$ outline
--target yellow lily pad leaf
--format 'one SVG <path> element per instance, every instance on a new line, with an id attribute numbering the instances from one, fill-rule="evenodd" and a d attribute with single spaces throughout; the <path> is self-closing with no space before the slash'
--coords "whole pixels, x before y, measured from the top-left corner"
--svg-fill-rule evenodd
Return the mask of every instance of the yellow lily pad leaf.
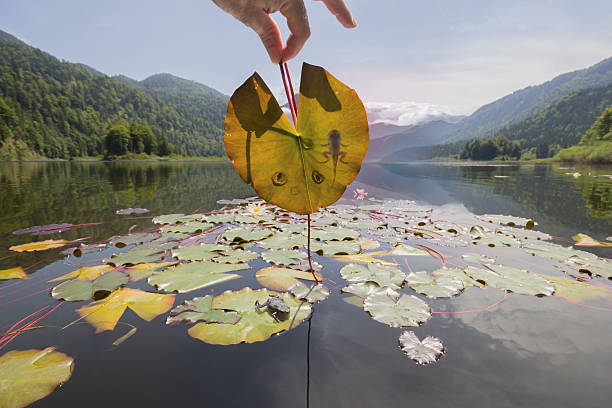
<path id="1" fill-rule="evenodd" d="M 581 302 L 585 300 L 598 298 L 612 300 L 612 290 L 595 286 L 591 284 L 580 282 L 564 277 L 553 276 L 541 274 L 537 275 L 554 284 L 555 288 L 554 296 L 560 297 L 573 302 Z"/>
<path id="2" fill-rule="evenodd" d="M 301 279 L 315 281 L 312 272 L 280 267 L 266 267 L 268 268 L 263 268 L 257 271 L 255 276 L 261 285 L 274 290 L 289 291 L 294 286 L 299 283 L 298 279 Z M 318 273 L 314 272 L 318 281 L 322 281 L 322 276 Z"/>
<path id="3" fill-rule="evenodd" d="M 374 257 L 377 256 L 385 256 L 389 254 L 385 251 L 376 251 L 374 252 L 370 252 L 358 254 L 348 255 L 335 255 L 334 258 L 338 260 L 343 262 L 358 263 L 378 263 L 384 265 L 398 265 L 394 262 L 387 261 Z"/>
<path id="4" fill-rule="evenodd" d="M 0 270 L 0 280 L 13 279 L 27 279 L 27 275 L 20 265 L 19 267 L 11 268 L 3 270 Z"/>
<path id="5" fill-rule="evenodd" d="M 7 408 L 19 408 L 24 407 L 51 394 L 57 387 L 68 380 L 72 373 L 74 365 L 73 358 L 57 351 L 52 347 L 48 347 L 42 350 L 9 351 L 0 357 L 0 406 Z"/>
<path id="6" fill-rule="evenodd" d="M 101 275 L 105 273 L 109 272 L 113 270 L 113 268 L 107 265 L 94 265 L 96 266 L 83 267 L 51 280 L 48 282 L 53 282 L 57 281 L 71 278 L 75 278 L 78 280 L 95 280 Z"/>
<path id="7" fill-rule="evenodd" d="M 229 102 L 225 123 L 225 150 L 243 180 L 252 186 L 263 199 L 280 207 L 299 214 L 310 214 L 337 201 L 358 173 L 369 144 L 369 132 L 365 108 L 355 91 L 341 82 L 322 68 L 305 63 L 302 68 L 297 131 L 285 115 L 270 90 L 258 74 L 254 74 L 234 92 Z"/>
<path id="8" fill-rule="evenodd" d="M 572 237 L 575 242 L 574 245 L 578 246 L 593 247 L 612 247 L 612 243 L 607 243 L 599 241 L 585 234 L 579 233 Z"/>
<path id="9" fill-rule="evenodd" d="M 129 288 L 120 288 L 103 300 L 91 303 L 76 310 L 79 315 L 95 327 L 97 333 L 107 330 L 113 330 L 126 308 L 132 309 L 138 316 L 149 322 L 159 315 L 168 312 L 174 303 L 175 295 L 171 294 L 157 294 Z"/>
<path id="10" fill-rule="evenodd" d="M 61 247 L 71 242 L 64 240 L 43 240 L 45 241 L 40 241 L 28 243 L 10 247 L 9 250 L 17 252 L 29 252 L 46 250 Z"/>
<path id="11" fill-rule="evenodd" d="M 168 261 L 170 262 L 147 263 L 143 263 L 134 265 L 126 268 L 131 282 L 138 281 L 148 277 L 156 271 L 166 267 L 177 265 L 179 261 Z"/>
<path id="12" fill-rule="evenodd" d="M 199 323 L 187 330 L 190 336 L 210 344 L 226 345 L 242 343 L 252 343 L 266 340 L 275 334 L 295 328 L 305 320 L 311 313 L 311 304 L 299 301 L 289 293 L 281 293 L 269 291 L 265 289 L 253 290 L 248 287 L 235 292 L 227 291 L 213 299 L 212 309 L 236 311 L 241 318 L 237 323 Z M 262 305 L 269 299 L 270 295 L 279 296 L 290 309 L 285 316 L 276 321 L 266 307 L 260 308 L 259 313 L 255 308 L 255 301 Z"/>

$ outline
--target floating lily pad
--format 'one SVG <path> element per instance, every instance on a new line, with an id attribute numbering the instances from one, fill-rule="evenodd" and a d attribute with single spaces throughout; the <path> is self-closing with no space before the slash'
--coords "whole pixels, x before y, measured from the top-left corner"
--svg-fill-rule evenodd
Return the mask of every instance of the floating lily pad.
<path id="1" fill-rule="evenodd" d="M 577 250 L 571 247 L 565 247 L 553 244 L 535 243 L 530 243 L 524 246 L 525 250 L 531 254 L 561 261 L 575 258 L 584 262 L 594 261 L 598 260 L 597 256 L 589 252 Z"/>
<path id="2" fill-rule="evenodd" d="M 553 238 L 548 234 L 540 231 L 530 230 L 520 228 L 506 227 L 500 227 L 497 231 L 502 233 L 506 235 L 512 236 L 522 241 L 543 241 L 550 240 Z"/>
<path id="3" fill-rule="evenodd" d="M 357 241 L 315 241 L 311 243 L 311 250 L 316 253 L 323 256 L 336 255 L 344 255 L 357 254 L 361 249 Z"/>
<path id="4" fill-rule="evenodd" d="M 492 215 L 487 214 L 476 217 L 490 223 L 494 223 L 511 227 L 520 226 L 524 227 L 528 229 L 532 229 L 537 224 L 531 219 L 519 217 L 503 215 Z"/>
<path id="5" fill-rule="evenodd" d="M 133 208 L 129 207 L 131 208 L 116 210 L 115 212 L 116 214 L 121 215 L 141 214 L 148 213 L 149 211 L 148 209 L 144 208 Z"/>
<path id="6" fill-rule="evenodd" d="M 234 249 L 227 251 L 223 256 L 213 258 L 212 261 L 219 263 L 232 264 L 245 263 L 249 261 L 253 260 L 259 257 L 259 253 L 245 250 L 241 249 Z"/>
<path id="7" fill-rule="evenodd" d="M 303 235 L 299 235 L 293 234 L 289 232 L 283 232 L 281 233 L 277 233 L 273 236 L 258 242 L 258 246 L 268 249 L 296 249 L 300 247 L 305 247 L 307 244 L 306 239 Z"/>
<path id="8" fill-rule="evenodd" d="M 348 255 L 335 255 L 334 258 L 340 261 L 346 262 L 361 263 L 367 263 L 365 264 L 374 263 L 378 263 L 383 265 L 398 266 L 395 262 L 386 261 L 375 257 L 376 256 L 385 256 L 389 254 L 385 251 L 377 251 L 373 252 L 363 253 L 358 254 Z"/>
<path id="9" fill-rule="evenodd" d="M 161 228 L 161 232 L 165 233 L 166 232 L 184 233 L 189 234 L 200 233 L 209 229 L 215 225 L 207 222 L 191 221 L 193 222 L 187 222 L 176 225 L 165 225 Z"/>
<path id="10" fill-rule="evenodd" d="M 121 236 L 115 236 L 110 239 L 109 243 L 119 248 L 134 244 L 140 244 L 152 241 L 161 237 L 160 233 L 134 233 L 130 234 Z"/>
<path id="11" fill-rule="evenodd" d="M 291 294 L 272 292 L 266 289 L 254 290 L 247 287 L 236 292 L 227 291 L 213 299 L 212 308 L 237 312 L 241 318 L 236 324 L 214 323 L 198 323 L 188 330 L 189 335 L 210 344 L 228 345 L 245 342 L 252 343 L 266 340 L 273 335 L 296 327 L 306 319 L 311 313 L 310 303 L 297 301 Z M 286 305 L 290 307 L 290 314 L 278 323 L 265 309 L 260 312 L 255 311 L 255 302 L 264 303 L 270 295 L 280 296 Z"/>
<path id="12" fill-rule="evenodd" d="M 380 247 L 380 243 L 377 241 L 369 238 L 365 238 L 361 237 L 363 238 L 359 238 L 358 242 L 362 250 L 371 250 L 376 249 Z"/>
<path id="13" fill-rule="evenodd" d="M 269 263 L 276 265 L 293 265 L 297 264 L 301 261 L 307 259 L 307 254 L 301 251 L 296 250 L 280 249 L 281 250 L 270 250 L 262 253 L 263 260 Z"/>
<path id="14" fill-rule="evenodd" d="M 537 275 L 521 269 L 500 265 L 488 264 L 486 269 L 469 266 L 465 269 L 465 273 L 475 280 L 495 288 L 521 294 L 540 296 L 549 296 L 554 293 L 555 289 L 553 284 Z"/>
<path id="15" fill-rule="evenodd" d="M 422 294 L 430 298 L 435 298 L 452 297 L 457 295 L 463 291 L 464 287 L 463 281 L 451 275 L 445 275 L 434 278 L 425 272 L 422 271 L 410 273 L 406 278 L 406 284 L 417 292 Z"/>
<path id="16" fill-rule="evenodd" d="M 401 243 L 397 243 L 389 253 L 390 255 L 403 256 L 429 256 L 428 252 L 422 249 L 417 248 Z"/>
<path id="17" fill-rule="evenodd" d="M 353 283 L 341 289 L 342 293 L 349 293 L 357 296 L 363 299 L 367 298 L 370 295 L 376 293 L 384 293 L 388 287 L 381 287 L 374 282 L 368 281 L 369 282 Z"/>
<path id="18" fill-rule="evenodd" d="M 27 275 L 20 265 L 19 267 L 11 268 L 3 270 L 0 270 L 0 280 L 15 279 L 27 279 Z"/>
<path id="19" fill-rule="evenodd" d="M 149 284 L 161 290 L 172 291 L 183 293 L 231 280 L 236 279 L 241 277 L 241 275 L 225 273 L 225 272 L 247 269 L 249 265 L 239 264 L 223 264 L 207 261 L 194 262 L 178 265 L 159 272 L 154 272 L 148 279 Z"/>
<path id="20" fill-rule="evenodd" d="M 364 308 L 375 320 L 393 327 L 403 327 L 418 326 L 426 322 L 431 316 L 431 311 L 428 305 L 420 299 L 412 295 L 400 294 L 391 288 L 387 288 L 384 293 L 375 293 L 368 296 L 364 302 Z"/>
<path id="21" fill-rule="evenodd" d="M 211 223 L 219 224 L 220 223 L 226 223 L 233 222 L 235 219 L 236 214 L 231 213 L 226 213 L 206 215 L 203 218 L 204 221 Z"/>
<path id="22" fill-rule="evenodd" d="M 521 243 L 516 238 L 496 232 L 488 232 L 481 234 L 478 238 L 473 239 L 472 243 L 478 245 L 485 245 L 489 247 L 518 247 Z"/>
<path id="23" fill-rule="evenodd" d="M 178 222 L 182 219 L 181 218 L 185 216 L 184 214 L 169 214 L 165 215 L 161 215 L 153 218 L 152 221 L 157 224 L 174 224 Z"/>
<path id="24" fill-rule="evenodd" d="M 495 263 L 495 258 L 491 258 L 483 254 L 469 253 L 461 255 L 462 259 L 468 262 L 480 264 L 491 263 Z"/>
<path id="25" fill-rule="evenodd" d="M 404 331 L 399 338 L 399 343 L 400 347 L 404 353 L 418 364 L 423 365 L 432 363 L 438 361 L 445 352 L 444 346 L 441 340 L 433 336 L 429 336 L 420 341 L 413 331 Z"/>
<path id="26" fill-rule="evenodd" d="M 171 311 L 171 315 L 167 318 L 166 323 L 169 324 L 181 322 L 186 322 L 195 323 L 199 321 L 203 321 L 207 323 L 221 323 L 236 324 L 242 317 L 235 311 L 228 311 L 216 309 L 212 309 L 213 297 L 211 294 L 203 297 L 198 297 L 185 301 L 182 305 L 178 306 Z"/>
<path id="27" fill-rule="evenodd" d="M 575 241 L 574 245 L 578 246 L 593 247 L 612 247 L 612 243 L 608 242 L 602 242 L 595 239 L 585 234 L 579 233 L 572 237 Z"/>
<path id="28" fill-rule="evenodd" d="M 406 276 L 397 266 L 393 266 L 377 264 L 367 264 L 367 266 L 353 264 L 349 264 L 342 268 L 340 271 L 341 276 L 350 283 L 374 282 L 380 286 L 388 286 L 396 289 L 402 286 Z"/>
<path id="29" fill-rule="evenodd" d="M 159 245 L 138 246 L 128 251 L 119 254 L 115 254 L 110 258 L 103 260 L 108 264 L 116 266 L 127 265 L 135 265 L 141 263 L 145 263 L 158 262 L 165 258 L 165 251 L 176 246 L 176 243 L 167 243 Z"/>
<path id="30" fill-rule="evenodd" d="M 200 243 L 196 245 L 192 245 L 185 247 L 180 247 L 172 251 L 172 255 L 180 260 L 197 261 L 210 260 L 216 257 L 222 256 L 227 251 L 232 249 L 226 245 Z"/>
<path id="31" fill-rule="evenodd" d="M 443 267 L 433 271 L 432 275 L 436 278 L 449 277 L 461 280 L 463 283 L 465 289 L 475 286 L 480 288 L 484 288 L 486 286 L 484 284 L 473 279 L 468 275 L 467 275 L 463 269 Z"/>
<path id="32" fill-rule="evenodd" d="M 138 281 L 150 276 L 154 272 L 161 269 L 178 264 L 178 261 L 171 261 L 169 262 L 145 263 L 138 264 L 127 268 L 127 272 L 129 276 L 129 281 Z"/>
<path id="33" fill-rule="evenodd" d="M 360 234 L 358 230 L 354 230 L 346 228 L 334 227 L 329 227 L 325 229 L 319 229 L 311 228 L 311 239 L 323 241 L 337 241 L 356 240 Z"/>
<path id="34" fill-rule="evenodd" d="M 45 241 L 40 241 L 23 244 L 9 247 L 9 250 L 17 252 L 26 252 L 41 251 L 61 247 L 71 242 L 70 241 L 62 240 L 43 240 Z"/>
<path id="35" fill-rule="evenodd" d="M 573 302 L 581 302 L 585 300 L 598 298 L 612 300 L 612 290 L 608 288 L 600 287 L 591 284 L 575 281 L 577 280 L 562 277 L 539 274 L 538 275 L 555 285 L 555 292 L 554 296 L 563 298 Z"/>
<path id="36" fill-rule="evenodd" d="M 113 270 L 113 268 L 107 265 L 94 265 L 96 266 L 83 267 L 51 280 L 48 282 L 52 282 L 71 278 L 75 278 L 78 280 L 94 280 L 103 274 L 109 272 Z"/>
<path id="37" fill-rule="evenodd" d="M 263 268 L 257 271 L 255 276 L 261 285 L 274 290 L 289 291 L 294 286 L 300 282 L 296 279 L 301 279 L 315 281 L 312 272 L 280 267 L 266 267 L 268 268 Z M 319 273 L 315 273 L 317 280 L 322 281 L 322 277 Z"/>
<path id="38" fill-rule="evenodd" d="M 259 241 L 264 239 L 273 235 L 272 231 L 264 229 L 244 228 L 235 228 L 226 231 L 222 237 L 225 241 L 230 242 L 242 242 Z"/>
<path id="39" fill-rule="evenodd" d="M 598 276 L 612 280 L 612 263 L 602 259 L 594 259 L 587 262 L 576 258 L 571 258 L 558 267 L 570 275 L 578 276 L 580 274 L 585 274 Z"/>
<path id="40" fill-rule="evenodd" d="M 299 282 L 291 288 L 291 292 L 297 299 L 309 301 L 307 302 L 312 303 L 316 303 L 325 300 L 330 295 L 330 291 L 325 285 L 321 284 L 315 284 L 311 286 L 307 286 L 300 282 Z"/>
<path id="41" fill-rule="evenodd" d="M 76 310 L 79 315 L 95 327 L 97 333 L 107 330 L 113 330 L 116 324 L 124 312 L 128 307 L 144 320 L 150 321 L 159 315 L 168 312 L 174 303 L 175 295 L 169 294 L 157 294 L 129 288 L 120 288 L 105 299 L 91 303 Z"/>
<path id="42" fill-rule="evenodd" d="M 81 280 L 78 279 L 64 282 L 56 286 L 52 289 L 51 296 L 56 299 L 70 301 L 79 301 L 88 300 L 95 296 L 98 299 L 107 295 L 128 282 L 128 275 L 117 271 L 111 271 L 102 275 L 93 281 L 85 279 Z"/>
<path id="43" fill-rule="evenodd" d="M 9 351 L 0 357 L 0 406 L 8 408 L 19 408 L 24 407 L 49 395 L 59 386 L 70 379 L 74 366 L 74 359 L 65 354 L 55 351 L 55 347 L 48 347 L 42 350 Z"/>
<path id="44" fill-rule="evenodd" d="M 69 229 L 75 225 L 68 223 L 63 223 L 61 224 L 51 224 L 40 226 L 33 226 L 28 228 L 17 230 L 11 233 L 15 235 L 24 234 L 41 235 L 61 232 L 65 230 Z"/>

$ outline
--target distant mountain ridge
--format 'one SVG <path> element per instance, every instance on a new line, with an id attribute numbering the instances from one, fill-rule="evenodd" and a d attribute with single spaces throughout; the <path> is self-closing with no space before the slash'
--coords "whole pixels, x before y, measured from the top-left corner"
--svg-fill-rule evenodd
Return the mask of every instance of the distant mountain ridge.
<path id="1" fill-rule="evenodd" d="M 106 131 L 119 120 L 148 123 L 157 135 L 164 134 L 174 147 L 174 152 L 194 156 L 224 156 L 223 136 L 224 118 L 228 97 L 205 85 L 166 74 L 154 75 L 143 81 L 131 81 L 126 77 L 114 79 L 87 65 L 62 61 L 42 51 L 28 45 L 7 33 L 0 31 L 0 131 L 0 152 L 26 150 L 46 157 L 65 158 L 102 154 L 104 149 L 102 139 Z"/>

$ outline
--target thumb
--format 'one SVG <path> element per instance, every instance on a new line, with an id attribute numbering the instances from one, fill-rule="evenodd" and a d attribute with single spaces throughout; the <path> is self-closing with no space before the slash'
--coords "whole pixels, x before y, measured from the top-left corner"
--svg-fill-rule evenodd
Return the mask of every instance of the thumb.
<path id="1" fill-rule="evenodd" d="M 259 9 L 260 10 L 254 10 L 247 20 L 243 22 L 258 34 L 269 55 L 271 62 L 275 64 L 279 63 L 281 59 L 283 48 L 281 34 L 277 25 L 270 15 L 263 10 Z"/>

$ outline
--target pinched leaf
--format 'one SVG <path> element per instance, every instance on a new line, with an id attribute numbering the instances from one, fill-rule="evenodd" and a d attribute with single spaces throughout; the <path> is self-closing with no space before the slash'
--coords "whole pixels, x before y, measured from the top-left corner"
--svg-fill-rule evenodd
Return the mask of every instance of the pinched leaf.
<path id="1" fill-rule="evenodd" d="M 331 294 L 328 288 L 322 284 L 315 284 L 311 286 L 307 286 L 300 282 L 298 284 L 294 285 L 291 289 L 291 293 L 298 299 L 307 301 L 310 303 L 316 303 L 325 300 Z"/>
<path id="2" fill-rule="evenodd" d="M 553 294 L 555 290 L 554 285 L 548 281 L 528 271 L 502 265 L 488 264 L 486 269 L 469 266 L 465 269 L 465 273 L 475 280 L 495 288 L 521 294 L 540 296 L 549 296 Z"/>
<path id="3" fill-rule="evenodd" d="M 350 89 L 322 68 L 304 63 L 300 85 L 299 110 L 296 130 L 280 108 L 272 93 L 257 73 L 252 76 L 234 92 L 229 102 L 225 124 L 225 143 L 226 151 L 238 173 L 245 182 L 251 185 L 263 199 L 280 207 L 299 214 L 310 214 L 337 201 L 350 183 L 355 179 L 368 146 L 369 135 L 365 109 L 354 90 Z"/>
<path id="4" fill-rule="evenodd" d="M 48 347 L 42 350 L 9 351 L 0 357 L 0 406 L 8 408 L 19 408 L 24 407 L 51 394 L 57 387 L 70 379 L 74 366 L 74 359 L 65 354 L 55 351 L 55 347 Z"/>
<path id="5" fill-rule="evenodd" d="M 369 264 L 366 266 L 354 264 L 349 264 L 342 268 L 340 271 L 341 276 L 346 280 L 352 283 L 374 282 L 380 286 L 388 286 L 396 289 L 402 286 L 406 276 L 397 266 L 393 266 L 377 264 Z"/>
<path id="6" fill-rule="evenodd" d="M 422 270 L 421 272 L 411 272 L 406 278 L 406 284 L 416 291 L 430 298 L 435 298 L 450 297 L 458 295 L 464 288 L 463 281 L 455 277 L 448 275 L 436 277 L 435 279 Z"/>
<path id="7" fill-rule="evenodd" d="M 148 279 L 149 284 L 159 289 L 169 291 L 175 291 L 183 293 L 234 279 L 241 278 L 241 275 L 225 273 L 225 272 L 247 269 L 249 265 L 241 264 L 223 264 L 207 261 L 202 261 L 183 264 L 168 268 L 163 271 L 153 273 Z"/>
<path id="8" fill-rule="evenodd" d="M 262 253 L 263 260 L 269 263 L 276 265 L 293 265 L 297 264 L 302 260 L 307 259 L 307 254 L 301 251 L 296 250 L 280 249 L 275 250 L 270 250 Z"/>
<path id="9" fill-rule="evenodd" d="M 259 241 L 264 239 L 273 235 L 273 231 L 268 230 L 264 229 L 241 227 L 227 230 L 222 237 L 225 241 L 230 242 L 239 243 L 244 242 Z"/>
<path id="10" fill-rule="evenodd" d="M 257 271 L 255 276 L 261 285 L 274 290 L 289 291 L 294 286 L 300 282 L 296 279 L 301 279 L 313 281 L 315 280 L 313 276 L 312 272 L 293 269 L 280 267 L 267 267 Z M 322 281 L 322 276 L 318 273 L 315 272 L 316 279 Z"/>
<path id="11" fill-rule="evenodd" d="M 311 314 L 311 305 L 306 302 L 300 302 L 288 293 L 271 292 L 266 289 L 253 290 L 247 287 L 236 292 L 227 291 L 214 298 L 212 305 L 213 309 L 236 311 L 241 318 L 236 324 L 216 323 L 198 323 L 188 330 L 189 335 L 207 343 L 213 344 L 226 345 L 242 343 L 252 343 L 266 340 L 272 335 L 295 328 Z M 265 308 L 259 312 L 255 311 L 255 300 L 262 304 L 266 302 L 270 295 L 280 296 L 286 305 L 290 307 L 290 313 L 278 323 Z"/>
<path id="12" fill-rule="evenodd" d="M 375 293 L 368 296 L 364 302 L 364 308 L 375 320 L 393 327 L 401 327 L 418 326 L 426 322 L 431 316 L 431 311 L 428 305 L 420 299 L 412 295 L 400 294 L 391 288 L 387 288 L 384 293 Z"/>
<path id="13" fill-rule="evenodd" d="M 399 338 L 399 343 L 400 347 L 404 353 L 418 364 L 424 365 L 438 361 L 445 351 L 444 346 L 441 340 L 435 337 L 429 336 L 420 341 L 413 331 L 404 331 Z"/>
<path id="14" fill-rule="evenodd" d="M 60 240 L 43 240 L 45 241 L 40 241 L 23 244 L 9 247 L 9 250 L 17 252 L 29 252 L 46 250 L 61 247 L 71 242 L 72 241 Z"/>
<path id="15" fill-rule="evenodd" d="M 0 270 L 0 280 L 13 279 L 27 279 L 27 275 L 20 265 L 19 267 L 11 268 L 3 270 Z"/>
<path id="16" fill-rule="evenodd" d="M 124 312 L 128 307 L 144 320 L 150 321 L 159 315 L 168 312 L 174 303 L 175 295 L 171 294 L 157 294 L 129 288 L 120 288 L 105 299 L 91 303 L 76 310 L 79 315 L 95 327 L 97 333 L 107 330 L 113 330 L 116 324 Z"/>
<path id="17" fill-rule="evenodd" d="M 171 315 L 167 318 L 166 323 L 169 324 L 181 322 L 186 322 L 195 323 L 199 321 L 203 321 L 209 323 L 222 323 L 235 324 L 242 318 L 236 311 L 228 311 L 217 309 L 212 309 L 213 297 L 211 294 L 203 297 L 197 297 L 190 300 L 186 300 L 183 304 L 178 306 L 171 311 Z"/>

